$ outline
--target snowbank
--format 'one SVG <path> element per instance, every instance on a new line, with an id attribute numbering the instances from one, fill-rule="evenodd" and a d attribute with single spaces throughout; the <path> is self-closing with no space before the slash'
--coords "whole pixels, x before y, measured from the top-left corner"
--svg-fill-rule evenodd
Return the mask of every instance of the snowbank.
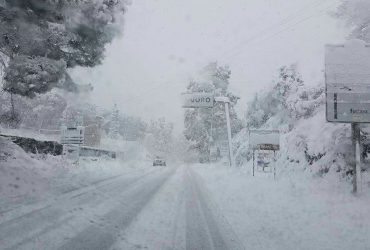
<path id="1" fill-rule="evenodd" d="M 64 163 L 61 162 L 60 158 L 42 155 L 29 155 L 26 153 L 18 146 L 7 139 L 0 137 L 0 194 L 2 198 L 0 203 L 0 207 L 8 203 L 15 203 L 25 199 L 42 198 L 49 189 L 49 179 L 58 174 L 63 169 Z"/>
<path id="2" fill-rule="evenodd" d="M 370 219 L 368 212 L 370 201 L 370 193 L 364 193 L 359 197 L 355 197 L 350 194 L 350 187 L 342 184 L 343 180 L 334 174 L 328 174 L 325 178 L 313 177 L 310 173 L 299 170 L 280 175 L 275 182 L 271 175 L 259 173 L 255 178 L 249 174 L 250 164 L 240 169 L 232 169 L 222 166 L 199 165 L 194 167 L 196 171 L 203 179 L 208 189 L 239 237 L 248 249 L 366 249 L 370 246 Z"/>
<path id="3" fill-rule="evenodd" d="M 25 204 L 54 197 L 63 193 L 86 186 L 98 181 L 133 171 L 142 170 L 151 165 L 147 162 L 122 162 L 118 160 L 102 159 L 80 159 L 80 165 L 72 165 L 59 156 L 27 154 L 21 148 L 4 137 L 0 137 L 0 213 L 16 206 Z"/>

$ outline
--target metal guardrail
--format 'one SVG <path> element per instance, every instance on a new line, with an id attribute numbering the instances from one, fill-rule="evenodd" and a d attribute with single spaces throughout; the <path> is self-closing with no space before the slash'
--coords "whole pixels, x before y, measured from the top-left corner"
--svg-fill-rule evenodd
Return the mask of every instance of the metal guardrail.
<path id="1" fill-rule="evenodd" d="M 118 158 L 117 157 L 117 153 L 114 151 L 103 149 L 96 148 L 84 146 L 81 146 L 80 149 L 80 156 L 85 157 L 99 157 L 104 156 L 114 159 Z"/>

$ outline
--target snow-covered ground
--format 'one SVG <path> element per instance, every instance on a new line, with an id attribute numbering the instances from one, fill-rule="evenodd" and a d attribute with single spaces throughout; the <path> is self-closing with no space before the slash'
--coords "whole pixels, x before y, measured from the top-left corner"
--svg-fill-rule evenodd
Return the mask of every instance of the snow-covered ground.
<path id="1" fill-rule="evenodd" d="M 17 129 L 4 128 L 0 126 L 0 134 L 5 135 L 12 136 L 16 136 L 28 138 L 32 138 L 36 140 L 45 141 L 60 141 L 60 131 L 56 130 L 43 130 L 36 132 L 38 131 L 23 128 Z"/>
<path id="2" fill-rule="evenodd" d="M 20 148 L 7 139 L 0 137 L 0 239 L 1 247 L 19 249 L 90 249 L 252 249 L 370 249 L 370 219 L 369 214 L 370 188 L 364 181 L 361 194 L 354 197 L 349 183 L 333 170 L 321 177 L 298 166 L 296 162 L 283 166 L 285 161 L 281 156 L 277 163 L 277 179 L 273 180 L 273 175 L 256 171 L 256 176 L 251 176 L 251 162 L 240 168 L 231 168 L 221 165 L 169 163 L 167 167 L 152 167 L 150 161 L 140 158 L 125 161 L 101 159 L 95 160 L 81 159 L 79 166 L 69 164 L 60 157 L 27 154 Z M 145 157 L 145 150 L 137 154 Z"/>
<path id="3" fill-rule="evenodd" d="M 0 212 L 5 211 L 18 206 L 42 200 L 50 199 L 61 194 L 110 178 L 134 171 L 141 171 L 151 165 L 151 162 L 139 161 L 126 161 L 103 159 L 81 159 L 78 166 L 71 164 L 60 156 L 27 154 L 21 148 L 4 137 L 0 137 Z"/>
<path id="4" fill-rule="evenodd" d="M 211 194 L 227 219 L 247 249 L 360 249 L 370 249 L 370 219 L 369 215 L 370 195 L 370 188 L 365 186 L 361 195 L 355 198 L 350 192 L 350 185 L 336 175 L 325 176 L 325 178 L 313 177 L 311 173 L 300 170 L 288 172 L 284 171 L 279 173 L 275 181 L 272 175 L 258 172 L 254 178 L 250 173 L 251 166 L 247 165 L 242 169 L 233 169 L 223 166 L 198 165 L 193 167 L 200 176 Z"/>

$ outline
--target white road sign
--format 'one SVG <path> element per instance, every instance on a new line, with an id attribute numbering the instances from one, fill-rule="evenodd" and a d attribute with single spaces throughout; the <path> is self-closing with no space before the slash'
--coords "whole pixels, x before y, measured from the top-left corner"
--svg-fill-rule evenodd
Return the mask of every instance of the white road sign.
<path id="1" fill-rule="evenodd" d="M 280 150 L 280 132 L 277 130 L 250 130 L 249 133 L 249 143 L 250 147 L 254 150 L 267 150 L 276 151 Z"/>
<path id="2" fill-rule="evenodd" d="M 326 117 L 329 122 L 345 122 L 349 123 L 356 122 L 370 122 L 370 46 L 359 40 L 355 40 L 343 45 L 326 45 L 325 63 L 326 97 Z"/>
<path id="3" fill-rule="evenodd" d="M 214 105 L 214 97 L 212 93 L 184 93 L 183 95 L 182 93 L 183 101 L 183 107 L 186 108 L 212 108 Z"/>
<path id="4" fill-rule="evenodd" d="M 84 143 L 84 127 L 81 126 L 73 127 L 62 126 L 61 131 L 61 144 L 65 144 L 80 145 Z"/>

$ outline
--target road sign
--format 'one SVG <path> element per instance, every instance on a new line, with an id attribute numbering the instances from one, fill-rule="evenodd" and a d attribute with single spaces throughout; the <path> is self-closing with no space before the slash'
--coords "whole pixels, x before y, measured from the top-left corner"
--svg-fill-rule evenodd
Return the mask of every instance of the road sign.
<path id="1" fill-rule="evenodd" d="M 183 107 L 186 108 L 212 108 L 214 105 L 214 98 L 213 93 L 199 92 L 197 93 L 186 93 L 182 94 L 183 100 Z"/>
<path id="2" fill-rule="evenodd" d="M 235 166 L 232 148 L 231 133 L 230 117 L 229 110 L 230 99 L 227 97 L 214 97 L 214 93 L 198 92 L 196 93 L 186 93 L 182 94 L 183 98 L 183 108 L 213 108 L 215 102 L 223 103 L 225 108 L 225 112 L 227 127 L 228 142 L 229 154 L 229 160 L 230 166 Z"/>
<path id="3" fill-rule="evenodd" d="M 276 151 L 280 150 L 280 146 L 276 144 L 260 144 L 259 146 L 259 150 L 265 150 Z"/>
<path id="4" fill-rule="evenodd" d="M 255 161 L 255 151 L 258 150 L 264 150 L 273 151 L 274 153 L 274 161 L 276 161 L 276 156 L 275 152 L 279 150 L 280 150 L 280 132 L 277 130 L 250 130 L 249 133 L 249 146 L 253 151 L 253 175 L 254 177 Z M 274 178 L 275 180 L 276 172 L 276 163 L 274 163 L 273 174 L 274 172 Z"/>
<path id="5" fill-rule="evenodd" d="M 327 121 L 332 122 L 359 123 L 370 122 L 370 46 L 359 40 L 355 40 L 343 45 L 326 45 L 325 62 L 326 99 L 326 113 Z"/>
<path id="6" fill-rule="evenodd" d="M 80 126 L 72 127 L 62 126 L 61 131 L 61 144 L 80 145 L 84 144 L 84 127 Z"/>
<path id="7" fill-rule="evenodd" d="M 249 133 L 249 143 L 250 147 L 254 150 L 267 150 L 276 151 L 280 150 L 280 132 L 277 130 L 250 130 Z"/>

